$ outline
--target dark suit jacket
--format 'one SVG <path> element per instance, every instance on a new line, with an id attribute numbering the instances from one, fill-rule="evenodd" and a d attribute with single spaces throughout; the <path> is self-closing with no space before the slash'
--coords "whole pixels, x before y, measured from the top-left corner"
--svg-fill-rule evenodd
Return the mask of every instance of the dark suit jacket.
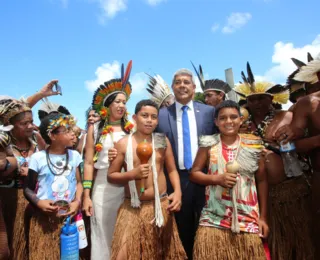
<path id="1" fill-rule="evenodd" d="M 204 186 L 193 184 L 190 186 L 189 173 L 185 170 L 179 170 L 178 157 L 178 141 L 177 132 L 176 111 L 176 107 L 175 103 L 167 108 L 161 109 L 159 113 L 159 121 L 158 126 L 156 132 L 164 133 L 169 140 L 172 146 L 175 162 L 180 178 L 181 187 L 183 198 L 183 203 L 187 204 L 184 200 L 187 200 L 194 205 L 198 214 L 203 208 L 205 201 L 205 191 Z M 211 135 L 217 132 L 217 129 L 214 123 L 215 108 L 211 106 L 205 105 L 197 102 L 193 102 L 194 109 L 195 115 L 198 138 L 202 135 Z M 167 178 L 167 188 L 169 195 L 173 190 L 171 184 L 167 175 Z M 192 190 L 190 195 L 186 193 L 188 189 L 188 193 L 189 193 L 190 189 Z M 194 185 L 194 189 L 190 187 Z M 166 169 L 165 170 L 165 174 L 167 174 Z M 203 170 L 205 173 L 206 171 L 204 168 Z"/>
<path id="2" fill-rule="evenodd" d="M 177 132 L 176 111 L 176 107 L 175 103 L 167 108 L 161 109 L 159 113 L 159 123 L 156 132 L 165 133 L 170 142 L 172 146 L 173 151 L 177 168 L 179 167 L 178 160 L 178 141 Z M 216 128 L 214 122 L 215 107 L 205 105 L 197 102 L 193 102 L 197 126 L 197 131 L 198 137 L 202 135 L 211 135 L 216 133 Z"/>

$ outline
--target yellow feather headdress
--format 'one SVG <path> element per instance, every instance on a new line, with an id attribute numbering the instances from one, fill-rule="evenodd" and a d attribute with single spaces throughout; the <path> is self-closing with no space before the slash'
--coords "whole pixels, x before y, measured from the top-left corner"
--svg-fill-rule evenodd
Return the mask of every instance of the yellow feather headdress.
<path id="1" fill-rule="evenodd" d="M 289 90 L 285 87 L 279 84 L 275 85 L 271 83 L 267 82 L 255 82 L 254 76 L 251 70 L 251 68 L 249 62 L 247 62 L 247 71 L 248 77 L 246 77 L 243 71 L 241 73 L 243 81 L 240 85 L 236 86 L 234 90 L 240 97 L 240 99 L 247 99 L 247 97 L 254 95 L 269 95 L 273 97 L 273 103 L 285 104 L 288 102 L 289 96 Z"/>

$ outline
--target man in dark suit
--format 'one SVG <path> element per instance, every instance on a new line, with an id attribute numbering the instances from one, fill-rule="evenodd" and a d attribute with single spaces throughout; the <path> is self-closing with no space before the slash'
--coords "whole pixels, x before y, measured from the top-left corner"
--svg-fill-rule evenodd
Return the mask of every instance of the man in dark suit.
<path id="1" fill-rule="evenodd" d="M 196 86 L 192 72 L 186 69 L 181 69 L 176 72 L 173 79 L 172 86 L 176 101 L 175 103 L 167 108 L 161 109 L 159 115 L 159 124 L 156 132 L 165 133 L 172 145 L 175 161 L 180 177 L 182 193 L 182 204 L 181 211 L 175 214 L 180 237 L 184 246 L 188 259 L 192 259 L 192 253 L 195 234 L 198 224 L 200 213 L 205 202 L 204 187 L 195 184 L 189 181 L 189 174 L 198 149 L 198 137 L 202 135 L 210 135 L 215 133 L 216 129 L 214 123 L 214 107 L 209 106 L 192 101 L 195 91 Z M 168 182 L 168 192 L 172 191 L 172 187 L 170 187 L 170 182 Z"/>

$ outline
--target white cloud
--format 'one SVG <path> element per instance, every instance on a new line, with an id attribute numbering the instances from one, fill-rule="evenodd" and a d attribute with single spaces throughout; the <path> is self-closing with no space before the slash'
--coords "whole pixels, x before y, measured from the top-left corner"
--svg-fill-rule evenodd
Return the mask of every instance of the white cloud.
<path id="1" fill-rule="evenodd" d="M 115 78 L 119 78 L 121 77 L 120 73 L 120 69 L 121 65 L 118 61 L 113 61 L 113 63 L 105 63 L 98 67 L 95 72 L 96 78 L 93 80 L 89 80 L 85 81 L 85 85 L 87 89 L 91 92 L 93 92 L 102 84 L 107 81 Z M 130 76 L 130 82 L 132 86 L 133 92 L 133 94 L 140 94 L 144 91 L 147 84 L 148 80 L 147 76 L 142 72 L 138 73 L 137 73 Z"/>
<path id="2" fill-rule="evenodd" d="M 272 57 L 272 61 L 275 65 L 266 71 L 263 75 L 259 75 L 255 76 L 255 80 L 264 80 L 282 84 L 285 83 L 286 79 L 296 68 L 294 64 L 291 59 L 292 57 L 307 63 L 307 52 L 310 52 L 314 59 L 320 52 L 320 33 L 311 43 L 301 47 L 295 47 L 293 43 L 286 43 L 279 41 L 274 46 L 274 52 Z M 254 66 L 253 69 L 254 72 Z"/>
<path id="3" fill-rule="evenodd" d="M 161 2 L 165 2 L 167 0 L 146 0 L 147 3 L 152 6 L 155 6 L 161 3 Z"/>
<path id="4" fill-rule="evenodd" d="M 111 65 L 111 63 L 105 63 L 98 67 L 95 72 L 96 78 L 97 79 L 85 81 L 85 85 L 88 90 L 92 92 L 94 92 L 97 88 L 100 85 L 109 80 L 115 78 L 119 78 L 120 76 L 120 64 L 118 61 L 114 61 Z"/>
<path id="5" fill-rule="evenodd" d="M 140 94 L 146 90 L 147 82 L 148 84 L 148 79 L 147 75 L 143 72 L 140 72 L 135 74 L 130 77 L 130 82 L 132 86 L 133 91 L 133 95 Z"/>
<path id="6" fill-rule="evenodd" d="M 100 17 L 100 21 L 103 22 L 104 22 L 105 19 L 111 19 L 115 17 L 117 13 L 121 11 L 125 11 L 127 8 L 127 0 L 95 0 L 98 1 L 99 5 L 102 10 L 102 17 Z"/>
<path id="7" fill-rule="evenodd" d="M 213 26 L 212 24 L 211 30 L 212 32 L 216 32 L 220 27 L 221 26 L 217 23 L 216 22 Z"/>
<path id="8" fill-rule="evenodd" d="M 252 17 L 253 16 L 249 13 L 242 13 L 239 12 L 235 13 L 231 13 L 231 14 L 227 19 L 227 23 L 222 29 L 222 33 L 227 34 L 229 34 L 234 32 L 242 27 L 246 24 L 248 23 L 248 22 Z"/>

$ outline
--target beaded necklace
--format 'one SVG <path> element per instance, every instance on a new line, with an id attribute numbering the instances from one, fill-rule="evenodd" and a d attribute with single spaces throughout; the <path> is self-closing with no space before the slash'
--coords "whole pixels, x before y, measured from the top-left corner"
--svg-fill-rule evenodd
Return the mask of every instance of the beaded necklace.
<path id="1" fill-rule="evenodd" d="M 56 166 L 52 161 L 51 161 L 49 153 L 49 148 L 47 148 L 46 151 L 46 158 L 48 167 L 52 174 L 56 176 L 60 176 L 68 169 L 69 159 L 69 153 L 67 149 L 66 150 L 66 164 L 64 165 L 62 165 L 62 162 L 60 162 L 59 161 Z M 60 172 L 62 169 L 62 172 L 60 173 L 55 173 L 57 172 L 53 170 L 53 168 Z M 58 163 L 60 163 L 61 164 L 59 166 Z"/>
<path id="2" fill-rule="evenodd" d="M 275 112 L 274 110 L 270 110 L 262 121 L 257 125 L 254 121 L 253 117 L 250 113 L 250 115 L 247 122 L 249 131 L 251 133 L 262 138 L 264 138 L 266 131 L 267 126 L 271 123 L 274 118 L 275 114 Z M 256 127 L 256 131 L 252 131 L 252 127 L 253 123 Z"/>
<path id="3" fill-rule="evenodd" d="M 113 143 L 113 134 L 114 130 L 112 126 L 113 125 L 119 125 L 119 121 L 113 122 L 107 122 L 107 119 L 105 123 L 105 124 L 98 142 L 95 146 L 95 154 L 93 159 L 95 163 L 98 160 L 99 154 L 103 149 L 103 142 L 109 133 Z M 129 121 L 128 120 L 124 127 L 125 131 L 129 132 L 133 129 L 134 125 Z M 121 124 L 121 121 L 120 122 Z"/>

